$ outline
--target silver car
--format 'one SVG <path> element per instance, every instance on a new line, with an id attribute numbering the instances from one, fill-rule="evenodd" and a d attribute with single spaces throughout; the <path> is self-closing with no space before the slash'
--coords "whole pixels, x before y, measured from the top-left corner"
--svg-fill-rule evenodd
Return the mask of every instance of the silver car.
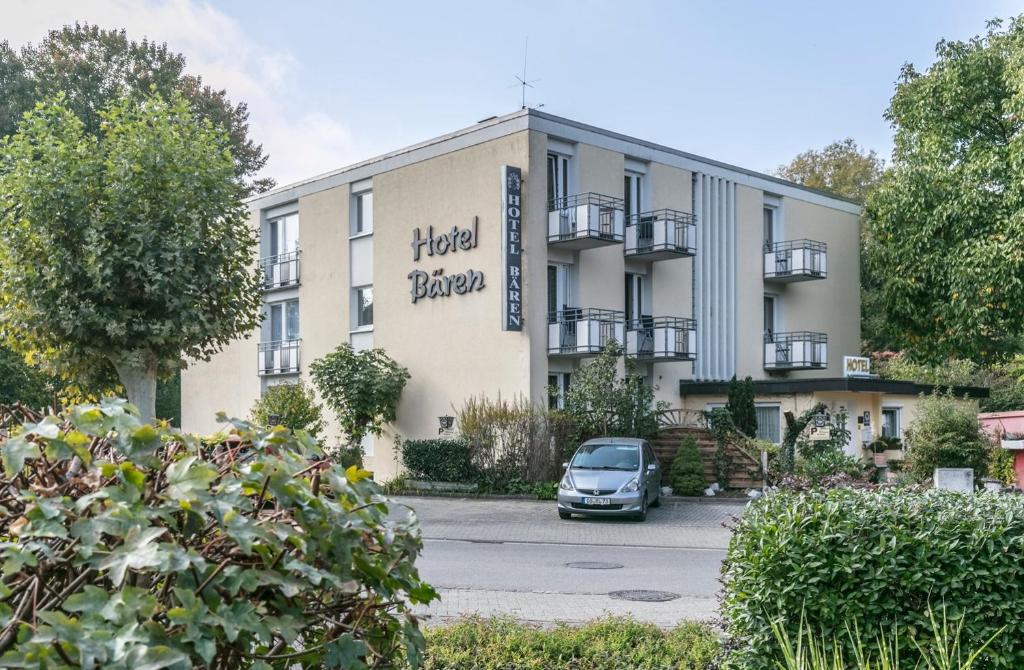
<path id="1" fill-rule="evenodd" d="M 578 449 L 570 462 L 563 464 L 566 471 L 559 485 L 557 500 L 559 517 L 569 519 L 573 514 L 609 516 L 627 515 L 643 521 L 646 517 L 648 508 L 660 506 L 661 469 L 650 444 L 644 439 L 603 437 L 586 441 Z"/>

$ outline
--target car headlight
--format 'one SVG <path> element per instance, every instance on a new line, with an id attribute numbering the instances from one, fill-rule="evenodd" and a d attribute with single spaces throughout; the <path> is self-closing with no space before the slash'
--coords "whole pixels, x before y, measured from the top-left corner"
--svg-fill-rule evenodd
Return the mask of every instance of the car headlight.
<path id="1" fill-rule="evenodd" d="M 559 489 L 567 491 L 574 491 L 574 485 L 571 477 L 569 472 L 567 471 L 564 475 L 559 485 Z"/>
<path id="2" fill-rule="evenodd" d="M 637 492 L 639 489 L 639 476 L 634 476 L 620 488 L 620 492 L 627 493 Z"/>

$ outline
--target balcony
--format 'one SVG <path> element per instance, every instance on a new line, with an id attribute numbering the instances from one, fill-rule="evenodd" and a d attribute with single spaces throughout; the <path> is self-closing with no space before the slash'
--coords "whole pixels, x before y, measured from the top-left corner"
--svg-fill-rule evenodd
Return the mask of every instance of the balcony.
<path id="1" fill-rule="evenodd" d="M 655 261 L 683 257 L 691 257 L 695 255 L 696 228 L 694 215 L 670 209 L 661 209 L 650 212 L 631 215 L 626 223 L 625 230 L 625 257 L 648 261 Z"/>
<path id="2" fill-rule="evenodd" d="M 258 343 L 258 357 L 259 375 L 266 376 L 288 374 L 293 374 L 299 371 L 301 339 L 293 339 Z"/>
<path id="3" fill-rule="evenodd" d="M 827 337 L 825 333 L 802 331 L 794 332 L 766 333 L 764 337 L 764 369 L 771 370 L 824 369 L 827 365 Z"/>
<path id="4" fill-rule="evenodd" d="M 612 339 L 620 343 L 624 342 L 624 312 L 615 310 L 588 308 L 566 308 L 549 314 L 548 337 L 549 343 L 548 350 L 549 356 L 586 356 L 599 354 Z"/>
<path id="5" fill-rule="evenodd" d="M 585 193 L 556 199 L 550 202 L 548 224 L 548 243 L 563 248 L 577 250 L 622 243 L 624 236 L 624 200 L 594 193 Z"/>
<path id="6" fill-rule="evenodd" d="M 292 286 L 299 285 L 300 262 L 299 264 L 300 251 L 296 251 L 272 256 L 261 259 L 261 266 L 264 278 L 264 287 L 267 291 Z"/>
<path id="7" fill-rule="evenodd" d="M 639 319 L 632 320 L 627 324 L 626 341 L 626 355 L 645 361 L 693 361 L 696 357 L 696 323 L 693 319 L 672 317 L 659 317 L 643 316 Z"/>
<path id="8" fill-rule="evenodd" d="M 822 242 L 803 239 L 766 244 L 764 254 L 764 280 L 786 283 L 826 278 L 827 245 Z"/>

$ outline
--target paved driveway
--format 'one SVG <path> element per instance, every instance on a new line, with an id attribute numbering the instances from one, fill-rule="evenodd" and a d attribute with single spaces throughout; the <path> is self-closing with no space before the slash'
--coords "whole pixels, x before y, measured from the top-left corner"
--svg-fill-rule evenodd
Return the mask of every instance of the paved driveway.
<path id="1" fill-rule="evenodd" d="M 414 510 L 422 526 L 426 546 L 418 564 L 425 579 L 440 590 L 441 601 L 421 610 L 431 623 L 471 612 L 487 616 L 508 614 L 523 620 L 581 622 L 607 613 L 632 616 L 668 627 L 683 619 L 710 619 L 716 615 L 719 568 L 730 534 L 723 525 L 742 512 L 743 506 L 734 502 L 665 502 L 661 508 L 650 510 L 647 522 L 609 519 L 559 519 L 553 502 L 510 500 L 400 497 L 396 500 Z M 663 602 L 638 602 L 619 599 L 608 594 L 625 590 L 661 590 L 677 597 Z M 578 567 L 578 563 L 603 565 Z"/>

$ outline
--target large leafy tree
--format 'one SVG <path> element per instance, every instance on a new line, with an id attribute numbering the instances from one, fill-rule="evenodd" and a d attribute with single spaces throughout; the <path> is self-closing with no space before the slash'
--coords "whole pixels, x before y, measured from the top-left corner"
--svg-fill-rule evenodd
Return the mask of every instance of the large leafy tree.
<path id="1" fill-rule="evenodd" d="M 867 194 L 880 179 L 883 169 L 883 162 L 873 150 L 869 151 L 862 150 L 851 137 L 832 143 L 820 150 L 808 150 L 796 156 L 791 162 L 776 169 L 775 175 L 811 187 L 821 189 L 858 202 L 863 202 Z"/>
<path id="2" fill-rule="evenodd" d="M 98 136 L 90 132 L 59 95 L 27 114 L 15 135 L 0 141 L 0 310 L 0 333 L 15 350 L 47 352 L 47 361 L 61 371 L 87 373 L 112 364 L 129 397 L 147 421 L 153 417 L 157 376 L 179 370 L 185 358 L 206 359 L 237 335 L 251 332 L 259 323 L 261 281 L 253 257 L 257 239 L 248 224 L 227 136 L 208 121 L 197 120 L 183 97 L 120 100 L 99 114 L 103 120 Z"/>
<path id="3" fill-rule="evenodd" d="M 147 97 L 154 90 L 168 100 L 177 92 L 186 100 L 194 113 L 226 130 L 235 162 L 235 174 L 247 195 L 266 190 L 273 186 L 273 179 L 256 177 L 269 158 L 248 135 L 248 110 L 244 103 L 234 104 L 227 98 L 226 91 L 214 89 L 203 83 L 201 77 L 185 72 L 186 62 L 183 56 L 169 50 L 167 45 L 145 40 L 138 42 L 129 40 L 124 30 L 105 30 L 93 25 L 77 24 L 50 32 L 38 45 L 27 45 L 16 51 L 6 42 L 0 42 L 0 137 L 14 133 L 21 116 L 41 101 L 60 93 L 65 93 L 65 104 L 82 122 L 87 133 L 99 134 L 102 123 L 102 111 L 112 102 L 126 97 L 138 100 Z"/>
<path id="4" fill-rule="evenodd" d="M 1014 18 L 1005 29 L 999 21 L 990 23 L 986 33 L 966 41 L 939 42 L 936 62 L 924 72 L 905 65 L 886 116 L 896 130 L 893 163 L 866 203 L 866 253 L 870 272 L 878 280 L 887 338 L 916 359 L 938 361 L 954 356 L 986 361 L 1016 350 L 1024 325 L 1024 141 L 1021 130 L 1024 119 L 1024 23 Z"/>

